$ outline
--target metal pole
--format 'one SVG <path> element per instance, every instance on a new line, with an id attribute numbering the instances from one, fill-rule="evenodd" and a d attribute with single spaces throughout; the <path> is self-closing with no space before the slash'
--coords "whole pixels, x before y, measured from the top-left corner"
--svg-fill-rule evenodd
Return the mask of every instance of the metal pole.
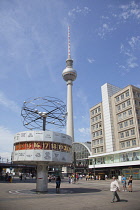
<path id="1" fill-rule="evenodd" d="M 43 131 L 45 131 L 46 127 L 46 117 L 43 117 Z"/>
<path id="2" fill-rule="evenodd" d="M 76 181 L 76 152 L 74 152 L 74 184 Z"/>
<path id="3" fill-rule="evenodd" d="M 96 179 L 95 174 L 95 158 L 94 161 L 94 181 Z"/>

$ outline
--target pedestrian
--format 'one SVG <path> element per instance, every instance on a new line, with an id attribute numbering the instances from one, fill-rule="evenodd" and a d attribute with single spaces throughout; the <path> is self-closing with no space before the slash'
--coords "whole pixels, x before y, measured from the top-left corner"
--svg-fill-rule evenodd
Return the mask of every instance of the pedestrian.
<path id="1" fill-rule="evenodd" d="M 71 176 L 69 176 L 69 185 L 71 182 Z"/>
<path id="2" fill-rule="evenodd" d="M 59 175 L 56 179 L 56 193 L 59 193 L 60 191 L 60 189 L 61 179 Z"/>
<path id="3" fill-rule="evenodd" d="M 110 203 L 114 203 L 115 201 L 115 196 L 117 199 L 116 203 L 117 202 L 121 201 L 120 200 L 119 196 L 117 192 L 118 191 L 120 191 L 120 188 L 115 176 L 113 176 L 112 179 L 113 179 L 110 185 L 110 191 L 111 191 L 113 195 L 112 202 Z"/>
<path id="4" fill-rule="evenodd" d="M 128 183 L 128 191 L 131 192 L 132 192 L 132 175 L 130 175 Z"/>
<path id="5" fill-rule="evenodd" d="M 123 174 L 121 180 L 123 186 L 123 190 L 121 191 L 127 191 L 126 184 L 126 178 Z"/>
<path id="6" fill-rule="evenodd" d="M 22 172 L 20 175 L 20 179 L 22 182 Z"/>

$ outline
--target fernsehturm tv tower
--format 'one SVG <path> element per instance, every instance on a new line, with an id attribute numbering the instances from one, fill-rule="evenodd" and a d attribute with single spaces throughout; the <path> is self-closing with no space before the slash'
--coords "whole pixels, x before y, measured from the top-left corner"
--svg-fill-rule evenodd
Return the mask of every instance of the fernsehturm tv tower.
<path id="1" fill-rule="evenodd" d="M 66 134 L 71 136 L 74 143 L 74 131 L 73 114 L 73 109 L 72 92 L 72 88 L 73 82 L 76 78 L 77 77 L 77 73 L 76 70 L 73 69 L 73 60 L 71 59 L 70 36 L 70 28 L 68 25 L 68 57 L 66 61 L 66 67 L 63 71 L 62 74 L 63 78 L 67 83 L 67 127 Z"/>

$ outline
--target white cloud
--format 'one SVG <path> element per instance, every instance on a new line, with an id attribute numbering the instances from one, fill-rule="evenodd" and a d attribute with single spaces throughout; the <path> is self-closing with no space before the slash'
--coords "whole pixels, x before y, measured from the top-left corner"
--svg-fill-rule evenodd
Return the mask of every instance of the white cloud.
<path id="1" fill-rule="evenodd" d="M 129 39 L 127 43 L 124 44 L 126 45 L 122 44 L 121 44 L 120 48 L 120 52 L 124 57 L 124 63 L 119 66 L 120 68 L 124 70 L 129 71 L 132 69 L 137 68 L 139 65 L 139 60 L 136 55 L 135 51 L 138 47 L 140 43 L 140 38 L 138 35 L 137 37 L 133 37 Z"/>
<path id="2" fill-rule="evenodd" d="M 7 158 L 10 162 L 11 158 L 11 155 L 13 147 L 14 139 L 14 134 L 12 134 L 10 130 L 7 130 L 9 129 L 2 126 L 0 126 L 0 151 L 1 161 L 6 162 L 7 162 Z"/>
<path id="3" fill-rule="evenodd" d="M 140 5 L 133 1 L 131 2 L 130 3 L 125 5 L 121 5 L 120 8 L 122 10 L 119 16 L 121 18 L 125 20 L 129 19 L 130 17 L 133 18 L 131 17 L 138 19 L 140 19 Z"/>
<path id="4" fill-rule="evenodd" d="M 90 129 L 88 128 L 80 128 L 77 130 L 85 136 L 90 134 Z"/>
<path id="5" fill-rule="evenodd" d="M 88 62 L 91 63 L 95 62 L 96 61 L 92 58 L 87 58 Z"/>
<path id="6" fill-rule="evenodd" d="M 138 37 L 132 37 L 128 42 L 130 46 L 133 50 L 137 48 L 138 47 L 140 47 L 140 36 L 136 36 Z"/>
<path id="7" fill-rule="evenodd" d="M 84 16 L 88 14 L 91 10 L 87 7 L 80 8 L 77 6 L 78 7 L 74 8 L 68 12 L 68 16 L 75 18 L 76 14 L 80 14 L 84 15 Z"/>
<path id="8" fill-rule="evenodd" d="M 115 28 L 117 27 L 112 27 L 111 24 L 107 23 L 103 23 L 101 27 L 99 27 L 99 29 L 97 31 L 98 36 L 102 37 L 100 38 L 106 38 L 104 37 L 108 34 L 112 34 L 110 33 L 112 32 L 117 29 Z"/>
<path id="9" fill-rule="evenodd" d="M 14 101 L 10 100 L 7 98 L 6 97 L 2 91 L 0 91 L 0 105 L 4 106 L 9 109 L 13 111 L 14 112 L 19 114 L 21 110 L 19 106 L 18 108 L 18 106 Z"/>

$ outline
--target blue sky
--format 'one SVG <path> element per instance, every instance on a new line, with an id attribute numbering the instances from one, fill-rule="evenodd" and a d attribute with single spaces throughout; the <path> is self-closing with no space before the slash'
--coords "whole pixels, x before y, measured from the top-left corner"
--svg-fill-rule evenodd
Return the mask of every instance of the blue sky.
<path id="1" fill-rule="evenodd" d="M 20 113 L 24 101 L 31 97 L 35 98 L 37 97 L 50 96 L 58 98 L 66 103 L 66 84 L 62 77 L 62 72 L 66 65 L 65 62 L 67 58 L 67 29 L 69 24 L 71 29 L 71 56 L 74 61 L 74 68 L 77 72 L 77 78 L 73 85 L 74 124 L 75 128 L 75 141 L 85 142 L 91 140 L 90 131 L 89 108 L 102 101 L 100 87 L 107 82 L 122 88 L 130 84 L 140 87 L 140 1 L 122 0 L 73 0 L 69 1 L 63 0 L 25 0 L 21 1 L 15 0 L 1 0 L 0 3 L 0 146 L 0 156 L 5 160 L 10 157 L 13 146 L 13 137 L 15 133 L 27 130 L 23 125 Z M 65 132 L 65 130 L 57 130 L 54 126 L 54 131 Z"/>

